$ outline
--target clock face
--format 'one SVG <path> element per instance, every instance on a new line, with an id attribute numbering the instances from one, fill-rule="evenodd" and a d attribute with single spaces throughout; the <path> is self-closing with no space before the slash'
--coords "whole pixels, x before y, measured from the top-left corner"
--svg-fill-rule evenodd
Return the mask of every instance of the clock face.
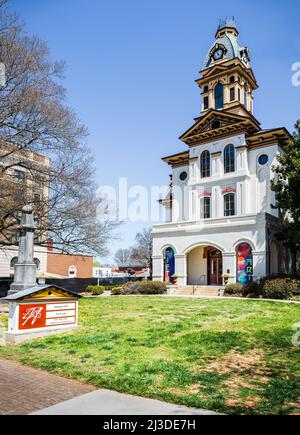
<path id="1" fill-rule="evenodd" d="M 214 60 L 218 60 L 222 58 L 223 56 L 223 50 L 221 49 L 217 49 L 214 53 L 213 55 L 214 59 Z"/>

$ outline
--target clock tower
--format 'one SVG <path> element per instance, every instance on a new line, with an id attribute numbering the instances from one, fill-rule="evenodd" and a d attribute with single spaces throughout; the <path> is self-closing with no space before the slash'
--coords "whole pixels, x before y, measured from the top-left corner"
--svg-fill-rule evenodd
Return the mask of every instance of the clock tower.
<path id="1" fill-rule="evenodd" d="M 288 273 L 289 251 L 275 238 L 281 223 L 281 217 L 273 207 L 275 199 L 270 187 L 274 174 L 272 168 L 291 136 L 285 128 L 262 129 L 260 123 L 254 116 L 253 93 L 258 87 L 255 76 L 251 68 L 249 50 L 239 42 L 239 34 L 234 18 L 220 21 L 214 40 L 205 57 L 197 83 L 201 91 L 202 100 L 201 115 L 194 119 L 194 124 L 179 138 L 186 146 L 185 151 L 164 157 L 163 161 L 172 167 L 172 178 L 167 195 L 159 202 L 166 208 L 166 222 L 153 227 L 153 279 L 169 281 L 178 286 L 175 292 L 189 294 L 197 288 L 198 294 L 218 294 L 221 285 L 236 282 L 243 285 L 269 275 Z M 170 258 L 172 258 L 172 274 L 169 273 Z"/>
<path id="2" fill-rule="evenodd" d="M 200 77 L 196 82 L 201 89 L 202 101 L 202 107 L 201 111 L 202 115 L 211 109 L 220 110 L 225 110 L 231 113 L 243 116 L 252 115 L 254 111 L 253 100 L 253 93 L 258 87 L 255 77 L 250 65 L 250 56 L 248 48 L 241 45 L 238 40 L 239 33 L 234 18 L 230 19 L 221 20 L 214 41 L 206 56 L 200 73 Z"/>

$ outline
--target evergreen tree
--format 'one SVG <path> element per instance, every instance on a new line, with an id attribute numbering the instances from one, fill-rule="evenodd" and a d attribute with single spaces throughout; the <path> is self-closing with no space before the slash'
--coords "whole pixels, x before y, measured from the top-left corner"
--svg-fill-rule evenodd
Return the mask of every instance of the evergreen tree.
<path id="1" fill-rule="evenodd" d="M 295 126 L 295 131 L 292 138 L 285 148 L 284 152 L 278 156 L 278 165 L 274 166 L 273 170 L 276 174 L 275 178 L 272 182 L 272 189 L 275 193 L 276 202 L 273 207 L 278 209 L 282 212 L 284 217 L 282 229 L 277 236 L 279 240 L 283 241 L 285 245 L 289 247 L 292 255 L 292 274 L 296 276 L 297 270 L 297 255 L 300 251 L 300 119 Z"/>

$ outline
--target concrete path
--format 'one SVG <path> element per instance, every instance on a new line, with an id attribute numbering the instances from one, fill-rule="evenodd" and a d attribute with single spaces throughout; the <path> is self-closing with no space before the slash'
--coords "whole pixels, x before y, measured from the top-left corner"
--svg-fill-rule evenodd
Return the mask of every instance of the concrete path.
<path id="1" fill-rule="evenodd" d="M 37 412 L 33 413 L 35 415 L 214 415 L 215 413 L 205 410 L 189 408 L 182 406 L 167 403 L 157 400 L 149 399 L 120 393 L 108 390 L 98 390 L 89 393 Z"/>
<path id="2" fill-rule="evenodd" d="M 179 406 L 155 400 L 138 397 L 107 390 L 97 390 L 92 386 L 50 374 L 44 371 L 24 366 L 12 361 L 0 359 L 0 415 L 66 415 L 145 415 L 213 415 L 213 412 Z"/>

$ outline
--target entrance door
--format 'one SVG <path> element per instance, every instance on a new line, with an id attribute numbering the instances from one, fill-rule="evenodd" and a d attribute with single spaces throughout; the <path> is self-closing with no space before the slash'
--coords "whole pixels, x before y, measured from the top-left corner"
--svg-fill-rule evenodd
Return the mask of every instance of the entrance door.
<path id="1" fill-rule="evenodd" d="M 222 277 L 223 269 L 222 253 L 218 250 L 210 250 L 208 253 L 208 285 L 222 285 L 223 283 Z"/>

